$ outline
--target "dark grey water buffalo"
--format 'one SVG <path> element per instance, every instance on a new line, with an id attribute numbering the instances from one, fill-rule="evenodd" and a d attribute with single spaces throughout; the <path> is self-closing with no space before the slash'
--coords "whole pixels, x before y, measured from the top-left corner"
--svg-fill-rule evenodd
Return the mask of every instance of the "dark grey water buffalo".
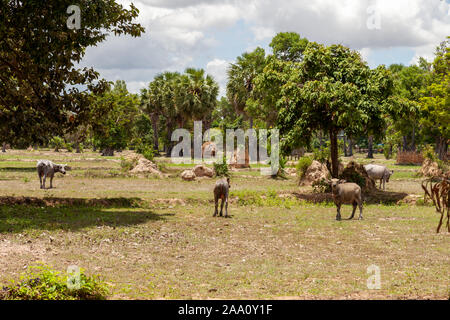
<path id="1" fill-rule="evenodd" d="M 217 216 L 218 212 L 218 203 L 220 198 L 222 200 L 221 205 L 220 216 L 223 216 L 223 212 L 224 202 L 225 204 L 225 217 L 228 217 L 227 209 L 228 207 L 228 200 L 230 185 L 230 179 L 228 178 L 224 179 L 218 180 L 215 185 L 214 191 L 215 207 L 215 211 L 213 217 Z"/>
<path id="2" fill-rule="evenodd" d="M 55 164 L 52 162 L 48 160 L 39 160 L 37 163 L 37 170 L 40 181 L 40 187 L 41 189 L 45 189 L 45 185 L 47 177 L 48 178 L 50 178 L 50 189 L 53 188 L 52 182 L 54 177 L 55 173 L 59 172 L 65 175 L 66 174 L 66 170 L 70 169 L 66 166 L 68 165 L 59 164 Z"/>
<path id="3" fill-rule="evenodd" d="M 342 204 L 353 204 L 353 209 L 352 214 L 349 220 L 353 219 L 357 206 L 359 206 L 360 213 L 359 220 L 363 219 L 362 213 L 363 207 L 363 202 L 361 188 L 360 186 L 354 183 L 348 183 L 347 184 L 345 180 L 333 179 L 331 181 L 332 193 L 334 201 L 337 207 L 337 213 L 336 220 L 341 221 L 341 215 L 340 210 Z"/>
<path id="4" fill-rule="evenodd" d="M 389 182 L 390 177 L 394 172 L 395 171 L 388 170 L 385 166 L 372 164 L 369 164 L 364 166 L 365 169 L 370 178 L 376 181 L 376 180 L 380 180 L 380 190 L 383 183 L 383 190 L 385 190 L 385 186 L 386 182 Z"/>

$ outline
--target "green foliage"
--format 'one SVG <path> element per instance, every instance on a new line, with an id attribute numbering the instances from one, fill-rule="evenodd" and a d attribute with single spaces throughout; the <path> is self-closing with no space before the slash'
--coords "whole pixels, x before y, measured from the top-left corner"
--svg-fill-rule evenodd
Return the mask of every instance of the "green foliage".
<path id="1" fill-rule="evenodd" d="M 59 152 L 59 150 L 65 146 L 65 144 L 64 139 L 58 136 L 54 136 L 49 142 L 49 146 L 54 149 L 55 152 Z"/>
<path id="2" fill-rule="evenodd" d="M 331 192 L 331 186 L 329 182 L 325 179 L 321 179 L 321 180 L 313 182 L 312 186 L 314 194 L 315 193 L 327 193 Z"/>
<path id="3" fill-rule="evenodd" d="M 88 276 L 80 269 L 80 287 L 77 289 L 71 289 L 68 286 L 68 280 L 76 279 L 68 275 L 64 275 L 48 266 L 42 265 L 29 267 L 26 273 L 22 274 L 18 282 L 11 281 L 11 284 L 0 291 L 0 299 L 13 300 L 104 300 L 109 293 L 108 286 L 101 280 L 99 276 Z"/>
<path id="4" fill-rule="evenodd" d="M 296 166 L 297 172 L 297 176 L 300 178 L 298 179 L 302 179 L 307 170 L 311 165 L 313 161 L 314 160 L 310 157 L 305 156 L 305 157 L 300 158 Z"/>
<path id="5" fill-rule="evenodd" d="M 121 161 L 120 164 L 122 172 L 126 172 L 125 173 L 131 170 L 137 166 L 138 162 L 137 158 L 133 158 L 132 160 L 128 160 L 123 157 L 121 157 Z"/>
<path id="6" fill-rule="evenodd" d="M 124 81 L 117 81 L 112 89 L 111 88 L 105 93 L 96 97 L 96 102 L 92 110 L 92 126 L 93 136 L 98 145 L 101 150 L 118 150 L 126 148 L 132 137 L 134 121 L 138 113 L 138 106 L 139 100 L 137 96 L 128 92 Z"/>
<path id="7" fill-rule="evenodd" d="M 280 60 L 285 61 L 300 62 L 302 59 L 303 53 L 307 46 L 309 42 L 306 38 L 301 38 L 300 35 L 294 32 L 283 32 L 277 34 L 272 40 L 270 46 L 273 50 L 273 54 Z"/>
<path id="8" fill-rule="evenodd" d="M 80 68 L 78 64 L 84 56 L 88 48 L 96 46 L 107 38 L 109 34 L 139 36 L 145 31 L 142 26 L 133 22 L 138 16 L 138 10 L 132 3 L 127 10 L 115 0 L 103 1 L 79 0 L 75 2 L 68 0 L 29 0 L 25 1 L 0 1 L 0 53 L 1 61 L 0 110 L 0 132 L 4 140 L 15 144 L 17 139 L 29 144 L 43 142 L 54 135 L 62 136 L 68 131 L 72 131 L 81 124 L 91 122 L 90 109 L 92 102 L 92 93 L 99 93 L 105 90 L 106 81 L 99 79 L 99 74 L 93 68 Z M 67 26 L 67 7 L 75 3 L 82 9 L 82 25 L 80 30 L 70 30 Z"/>
<path id="9" fill-rule="evenodd" d="M 152 146 L 151 145 L 147 145 L 141 144 L 136 148 L 136 152 L 143 155 L 147 160 L 152 161 L 154 160 L 154 151 Z"/>
<path id="10" fill-rule="evenodd" d="M 238 206 L 247 206 L 270 207 L 281 207 L 290 208 L 298 204 L 297 200 L 289 197 L 280 197 L 275 190 L 270 190 L 266 192 L 259 192 L 243 190 L 241 191 L 231 191 L 230 196 L 232 198 L 236 198 Z"/>
<path id="11" fill-rule="evenodd" d="M 85 147 L 83 143 L 79 143 L 78 145 L 78 149 L 81 154 L 82 152 L 83 154 L 84 150 Z"/>
<path id="12" fill-rule="evenodd" d="M 422 150 L 422 155 L 424 159 L 428 159 L 434 162 L 435 162 L 439 159 L 438 158 L 432 145 L 426 145 Z"/>
<path id="13" fill-rule="evenodd" d="M 383 147 L 383 153 L 385 157 L 386 161 L 387 160 L 391 159 L 392 155 L 391 152 L 391 148 L 390 150 L 391 146 L 390 145 L 386 145 L 386 143 Z"/>
<path id="14" fill-rule="evenodd" d="M 220 162 L 220 161 L 213 164 L 216 177 L 230 177 L 230 173 L 228 165 L 226 161 L 226 158 L 224 157 L 222 162 Z"/>
<path id="15" fill-rule="evenodd" d="M 73 151 L 73 144 L 71 143 L 65 143 L 65 148 L 66 148 L 68 152 L 72 153 Z"/>
<path id="16" fill-rule="evenodd" d="M 315 160 L 319 162 L 324 164 L 328 162 L 330 158 L 330 149 L 328 145 L 327 147 L 323 147 L 322 149 L 317 148 L 313 149 L 313 160 Z"/>

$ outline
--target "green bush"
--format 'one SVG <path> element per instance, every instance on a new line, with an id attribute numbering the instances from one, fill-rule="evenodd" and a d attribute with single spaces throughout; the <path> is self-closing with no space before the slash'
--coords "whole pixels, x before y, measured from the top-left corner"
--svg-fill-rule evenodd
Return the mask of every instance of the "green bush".
<path id="1" fill-rule="evenodd" d="M 109 293 L 108 286 L 97 276 L 89 276 L 85 275 L 84 271 L 80 270 L 78 288 L 70 288 L 71 284 L 76 285 L 75 277 L 71 277 L 67 274 L 64 275 L 57 271 L 53 270 L 48 266 L 44 265 L 34 266 L 29 267 L 26 273 L 22 274 L 18 282 L 11 281 L 11 285 L 4 287 L 0 294 L 0 299 L 11 300 L 104 300 Z"/>
<path id="2" fill-rule="evenodd" d="M 325 179 L 321 179 L 320 181 L 313 182 L 312 186 L 313 188 L 313 192 L 316 193 L 327 193 L 331 192 L 331 186 L 329 182 Z"/>
<path id="3" fill-rule="evenodd" d="M 223 176 L 229 177 L 230 175 L 230 174 L 227 162 L 226 163 L 226 159 L 224 156 L 222 163 L 218 162 L 214 163 L 214 170 L 216 177 L 225 177 Z"/>
<path id="4" fill-rule="evenodd" d="M 297 164 L 296 167 L 298 177 L 301 179 L 303 178 L 307 170 L 311 165 L 313 161 L 314 160 L 310 157 L 309 157 L 306 156 L 299 159 Z"/>
<path id="5" fill-rule="evenodd" d="M 422 153 L 424 159 L 428 159 L 434 162 L 438 159 L 434 150 L 433 146 L 429 145 L 427 145 L 423 148 Z"/>
<path id="6" fill-rule="evenodd" d="M 392 156 L 390 148 L 391 148 L 390 145 L 386 145 L 386 143 L 383 148 L 383 153 L 385 157 L 386 160 L 390 160 Z"/>
<path id="7" fill-rule="evenodd" d="M 63 148 L 65 145 L 64 139 L 58 136 L 54 136 L 49 142 L 50 147 L 53 148 L 55 152 L 59 152 L 59 149 Z"/>
<path id="8" fill-rule="evenodd" d="M 144 157 L 145 158 L 150 161 L 153 161 L 154 157 L 154 151 L 152 146 L 141 144 L 142 145 L 138 145 L 136 149 L 136 152 L 143 155 Z"/>
<path id="9" fill-rule="evenodd" d="M 132 161 L 128 160 L 124 159 L 126 158 L 121 157 L 121 163 L 120 163 L 122 171 L 125 172 L 127 172 L 135 168 L 138 163 L 137 157 L 136 159 L 135 157 Z"/>
<path id="10" fill-rule="evenodd" d="M 68 152 L 72 153 L 73 151 L 73 144 L 71 143 L 67 143 L 65 144 L 65 148 L 66 148 Z"/>

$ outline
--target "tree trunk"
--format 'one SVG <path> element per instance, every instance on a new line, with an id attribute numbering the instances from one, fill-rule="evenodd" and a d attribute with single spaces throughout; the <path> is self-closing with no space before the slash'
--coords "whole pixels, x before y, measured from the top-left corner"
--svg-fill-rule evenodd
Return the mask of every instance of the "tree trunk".
<path id="1" fill-rule="evenodd" d="M 153 133 L 154 141 L 154 149 L 155 153 L 159 154 L 159 137 L 157 125 L 158 119 L 158 115 L 156 114 L 152 114 L 151 117 Z"/>
<path id="2" fill-rule="evenodd" d="M 406 136 L 403 136 L 403 150 L 404 152 L 408 151 L 407 138 Z"/>
<path id="3" fill-rule="evenodd" d="M 250 117 L 249 120 L 250 129 L 253 129 L 253 117 Z"/>
<path id="4" fill-rule="evenodd" d="M 170 158 L 171 157 L 172 147 L 173 149 L 173 144 L 171 140 L 173 128 L 173 126 L 171 123 L 167 125 L 167 140 L 166 153 L 166 157 Z"/>
<path id="5" fill-rule="evenodd" d="M 107 148 L 103 150 L 101 155 L 104 156 L 114 156 L 114 149 L 112 148 Z"/>
<path id="6" fill-rule="evenodd" d="M 76 144 L 76 153 L 81 153 L 80 147 L 80 143 L 78 141 Z"/>
<path id="7" fill-rule="evenodd" d="M 321 129 L 319 132 L 319 147 L 320 145 L 319 149 L 322 150 L 324 144 L 323 137 L 323 133 Z"/>
<path id="8" fill-rule="evenodd" d="M 374 158 L 373 153 L 373 136 L 369 136 L 368 141 L 368 154 L 367 158 L 372 159 Z"/>
<path id="9" fill-rule="evenodd" d="M 445 138 L 441 137 L 440 137 L 438 138 L 437 139 L 437 150 L 438 158 L 441 160 L 446 160 L 447 156 L 448 148 L 448 144 Z"/>
<path id="10" fill-rule="evenodd" d="M 338 142 L 337 133 L 334 129 L 330 129 L 330 137 L 331 147 L 330 145 L 331 151 L 331 163 L 332 171 L 331 173 L 333 178 L 337 178 L 339 174 L 338 152 Z"/>
<path id="11" fill-rule="evenodd" d="M 5 153 L 6 151 L 6 142 L 3 142 L 2 148 L 2 152 Z"/>
<path id="12" fill-rule="evenodd" d="M 348 157 L 347 143 L 347 139 L 346 135 L 344 135 L 343 142 L 343 146 L 344 156 L 347 157 Z"/>

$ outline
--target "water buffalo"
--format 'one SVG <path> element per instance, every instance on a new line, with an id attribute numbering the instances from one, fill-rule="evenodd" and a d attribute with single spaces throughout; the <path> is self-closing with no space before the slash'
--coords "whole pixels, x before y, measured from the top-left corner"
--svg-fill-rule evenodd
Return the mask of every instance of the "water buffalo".
<path id="1" fill-rule="evenodd" d="M 372 164 L 369 164 L 364 166 L 365 169 L 370 178 L 374 180 L 380 180 L 380 190 L 383 183 L 383 190 L 385 190 L 385 183 L 390 181 L 389 180 L 390 176 L 395 172 L 390 170 L 389 170 L 384 166 Z"/>
<path id="2" fill-rule="evenodd" d="M 224 202 L 225 204 L 225 217 L 228 217 L 227 209 L 228 207 L 228 200 L 230 185 L 230 180 L 229 178 L 225 178 L 216 182 L 214 190 L 215 207 L 215 211 L 213 217 L 217 216 L 218 212 L 218 203 L 220 198 L 222 200 L 221 205 L 220 216 L 223 216 L 223 212 Z"/>
<path id="3" fill-rule="evenodd" d="M 333 179 L 331 181 L 332 193 L 334 201 L 337 207 L 337 213 L 336 220 L 341 221 L 341 215 L 340 210 L 342 204 L 353 204 L 353 209 L 352 214 L 349 220 L 353 219 L 357 206 L 359 206 L 360 213 L 359 220 L 363 219 L 362 213 L 363 207 L 363 202 L 361 188 L 360 186 L 354 183 L 347 183 L 345 180 Z"/>
<path id="4" fill-rule="evenodd" d="M 66 174 L 66 170 L 69 170 L 68 165 L 56 164 L 48 160 L 39 160 L 37 163 L 37 170 L 40 181 L 40 187 L 41 189 L 45 189 L 46 178 L 49 177 L 50 179 L 50 189 L 53 188 L 52 183 L 53 178 L 55 173 L 59 172 L 65 175 Z"/>

